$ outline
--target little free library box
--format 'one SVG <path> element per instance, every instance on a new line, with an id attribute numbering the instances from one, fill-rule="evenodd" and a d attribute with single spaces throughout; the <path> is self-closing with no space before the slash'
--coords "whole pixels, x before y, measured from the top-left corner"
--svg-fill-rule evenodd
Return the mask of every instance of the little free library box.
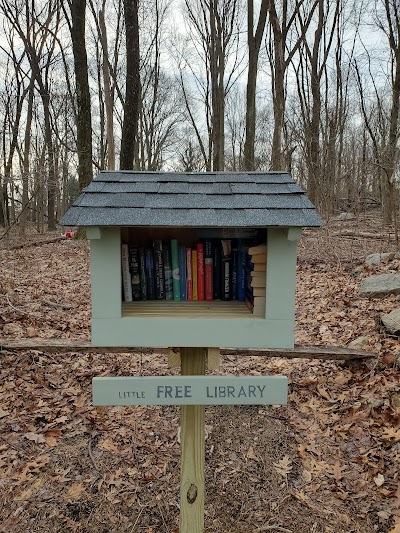
<path id="1" fill-rule="evenodd" d="M 320 226 L 322 222 L 314 207 L 297 184 L 284 172 L 212 173 L 174 173 L 119 171 L 103 171 L 82 192 L 61 221 L 62 225 L 85 227 L 90 246 L 92 305 L 92 346 L 184 347 L 292 348 L 294 343 L 294 311 L 297 243 L 303 226 Z"/>

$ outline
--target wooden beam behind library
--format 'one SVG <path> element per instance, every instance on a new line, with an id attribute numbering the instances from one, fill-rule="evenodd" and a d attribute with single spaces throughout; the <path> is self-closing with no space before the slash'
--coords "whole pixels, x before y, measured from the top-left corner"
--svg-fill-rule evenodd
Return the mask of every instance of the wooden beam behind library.
<path id="1" fill-rule="evenodd" d="M 168 349 L 158 349 L 128 346 L 120 347 L 92 346 L 89 339 L 48 339 L 40 338 L 14 339 L 0 339 L 0 351 L 28 351 L 32 350 L 56 354 L 76 352 L 81 353 L 146 353 L 163 354 L 168 353 Z M 261 356 L 269 358 L 286 358 L 290 359 L 299 358 L 331 360 L 353 360 L 377 357 L 375 353 L 367 351 L 336 347 L 326 346 L 296 346 L 292 349 L 221 349 L 221 355 L 256 356 Z"/>

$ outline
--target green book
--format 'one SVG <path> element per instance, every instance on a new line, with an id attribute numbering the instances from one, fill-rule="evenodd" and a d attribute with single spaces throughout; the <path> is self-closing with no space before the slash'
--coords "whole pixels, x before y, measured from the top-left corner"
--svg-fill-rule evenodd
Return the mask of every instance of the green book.
<path id="1" fill-rule="evenodd" d="M 180 282 L 179 261 L 178 242 L 176 239 L 172 239 L 171 242 L 172 269 L 173 293 L 174 301 L 180 301 Z"/>

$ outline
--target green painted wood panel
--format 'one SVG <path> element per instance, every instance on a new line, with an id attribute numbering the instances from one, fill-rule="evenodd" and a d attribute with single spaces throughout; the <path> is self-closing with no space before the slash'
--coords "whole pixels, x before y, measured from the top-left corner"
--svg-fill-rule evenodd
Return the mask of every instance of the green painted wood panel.
<path id="1" fill-rule="evenodd" d="M 247 319 L 223 318 L 225 319 L 189 318 L 131 318 L 126 317 L 119 319 L 92 319 L 92 346 L 127 346 L 150 347 L 213 347 L 227 348 L 231 347 L 244 348 L 293 348 L 294 342 L 294 318 L 282 320 L 266 320 L 261 318 Z"/>
<path id="2" fill-rule="evenodd" d="M 122 298 L 121 293 L 121 249 L 120 228 L 101 228 L 101 239 L 90 240 L 90 258 L 91 280 L 92 310 L 92 319 L 101 318 L 117 318 L 121 317 Z"/>
<path id="3" fill-rule="evenodd" d="M 288 383 L 287 377 L 283 376 L 250 377 L 214 376 L 159 376 L 157 377 L 95 377 L 92 381 L 93 404 L 100 406 L 145 405 L 287 405 Z"/>
<path id="4" fill-rule="evenodd" d="M 274 320 L 294 320 L 296 277 L 297 240 L 287 240 L 287 229 L 283 228 L 268 228 L 267 249 L 266 288 L 266 318 Z"/>

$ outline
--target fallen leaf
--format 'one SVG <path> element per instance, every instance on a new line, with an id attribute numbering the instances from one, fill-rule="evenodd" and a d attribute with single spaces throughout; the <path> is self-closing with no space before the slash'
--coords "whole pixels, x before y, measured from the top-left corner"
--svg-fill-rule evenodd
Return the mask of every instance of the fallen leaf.
<path id="1" fill-rule="evenodd" d="M 255 454 L 253 447 L 249 447 L 249 448 L 246 455 L 247 459 L 256 460 L 258 460 L 257 456 Z"/>
<path id="2" fill-rule="evenodd" d="M 0 409 L 0 418 L 2 418 L 8 416 L 10 413 L 2 408 L 1 406 Z"/>
<path id="3" fill-rule="evenodd" d="M 68 489 L 67 493 L 68 499 L 76 500 L 80 498 L 85 489 L 82 483 L 73 483 Z"/>
<path id="4" fill-rule="evenodd" d="M 374 479 L 374 481 L 377 487 L 381 487 L 384 484 L 385 480 L 384 476 L 382 474 L 378 474 Z"/>
<path id="5" fill-rule="evenodd" d="M 26 332 L 27 336 L 32 338 L 33 337 L 37 337 L 38 335 L 36 329 L 32 327 L 28 327 L 26 330 Z"/>
<path id="6" fill-rule="evenodd" d="M 33 432 L 29 432 L 24 434 L 24 437 L 31 441 L 33 441 L 37 443 L 45 443 L 46 441 L 46 440 L 43 434 L 38 434 Z"/>
<path id="7" fill-rule="evenodd" d="M 278 473 L 284 477 L 285 477 L 291 472 L 293 465 L 292 467 L 292 462 L 290 458 L 286 455 L 281 459 L 281 460 L 273 464 L 274 468 L 276 469 Z"/>
<path id="8" fill-rule="evenodd" d="M 389 533 L 400 533 L 400 519 L 397 519 L 397 520 L 393 529 L 390 530 Z"/>
<path id="9" fill-rule="evenodd" d="M 379 511 L 377 514 L 378 518 L 379 516 L 379 521 L 381 522 L 385 521 L 389 519 L 391 515 L 389 514 L 385 511 Z"/>
<path id="10" fill-rule="evenodd" d="M 317 386 L 317 390 L 320 395 L 324 398 L 329 401 L 332 401 L 332 399 L 328 393 L 323 387 Z"/>
<path id="11" fill-rule="evenodd" d="M 392 442 L 396 442 L 400 441 L 400 429 L 390 428 L 386 428 L 383 433 L 382 436 L 383 440 Z"/>

